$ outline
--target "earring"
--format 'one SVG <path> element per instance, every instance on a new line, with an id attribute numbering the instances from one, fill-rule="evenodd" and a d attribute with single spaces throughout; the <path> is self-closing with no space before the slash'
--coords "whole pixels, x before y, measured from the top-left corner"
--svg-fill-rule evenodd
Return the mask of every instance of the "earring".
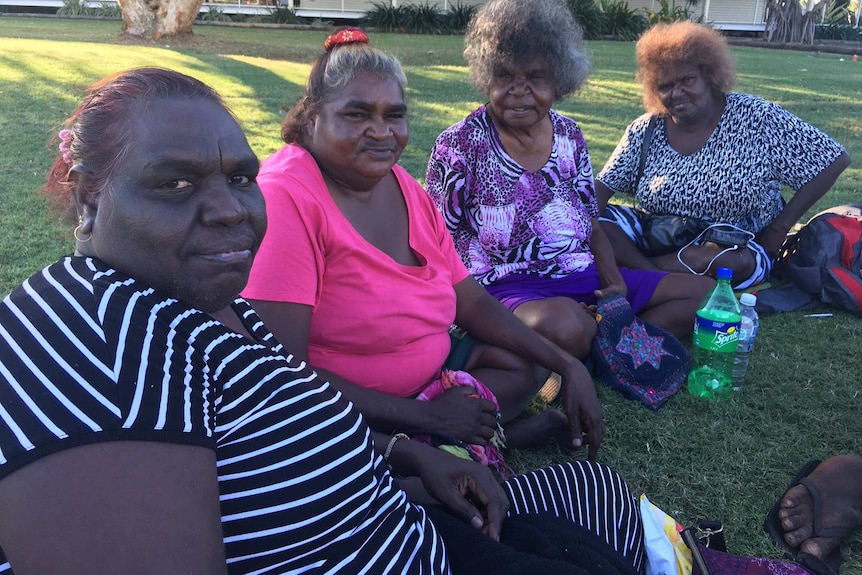
<path id="1" fill-rule="evenodd" d="M 81 243 L 85 243 L 91 241 L 92 233 L 86 235 L 86 237 L 81 237 L 81 230 L 83 226 L 83 222 L 81 220 L 80 222 L 73 232 L 73 235 L 77 241 Z"/>

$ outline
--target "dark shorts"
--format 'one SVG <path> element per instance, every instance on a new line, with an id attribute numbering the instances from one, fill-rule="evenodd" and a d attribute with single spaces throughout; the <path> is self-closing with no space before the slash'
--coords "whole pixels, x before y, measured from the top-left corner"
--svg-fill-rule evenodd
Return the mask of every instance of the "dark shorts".
<path id="1" fill-rule="evenodd" d="M 599 277 L 595 265 L 591 265 L 586 269 L 558 279 L 534 275 L 512 274 L 501 279 L 486 287 L 488 292 L 512 311 L 522 304 L 531 301 L 554 297 L 566 297 L 590 305 L 596 304 L 597 300 L 594 291 L 600 288 Z M 634 312 L 639 313 L 652 297 L 659 283 L 667 274 L 666 272 L 620 268 L 621 273 L 627 287 L 627 298 Z"/>
<path id="2" fill-rule="evenodd" d="M 451 343 L 450 351 L 442 368 L 457 371 L 463 371 L 476 345 L 477 340 L 461 328 L 453 327 L 449 332 Z"/>

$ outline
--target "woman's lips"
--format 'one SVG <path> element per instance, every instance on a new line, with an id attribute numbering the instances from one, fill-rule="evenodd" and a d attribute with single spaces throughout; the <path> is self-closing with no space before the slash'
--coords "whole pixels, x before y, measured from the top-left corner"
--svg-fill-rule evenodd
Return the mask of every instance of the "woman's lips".
<path id="1" fill-rule="evenodd" d="M 240 249 L 238 250 L 228 250 L 210 253 L 200 254 L 200 258 L 211 262 L 229 264 L 244 262 L 252 257 L 252 250 L 248 249 Z"/>

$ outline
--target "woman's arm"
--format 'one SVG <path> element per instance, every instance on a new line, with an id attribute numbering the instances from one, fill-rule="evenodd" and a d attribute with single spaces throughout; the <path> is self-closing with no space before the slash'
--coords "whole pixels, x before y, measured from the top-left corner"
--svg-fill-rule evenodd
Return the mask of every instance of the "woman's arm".
<path id="1" fill-rule="evenodd" d="M 581 362 L 537 334 L 495 299 L 473 277 L 469 276 L 454 286 L 457 299 L 456 323 L 478 339 L 509 350 L 561 375 L 563 386 L 562 398 L 569 421 L 572 446 L 577 450 L 583 445 L 585 432 L 589 446 L 589 457 L 594 458 L 602 441 L 605 429 L 601 410 L 591 376 Z"/>
<path id="2" fill-rule="evenodd" d="M 601 289 L 595 291 L 597 299 L 616 294 L 627 295 L 627 287 L 616 263 L 613 249 L 597 218 L 591 218 L 592 230 L 590 242 L 590 247 L 599 277 Z"/>
<path id="3" fill-rule="evenodd" d="M 70 448 L 47 456 L 29 464 L 0 481 L 0 544 L 17 575 L 91 575 L 95 573 L 121 573 L 125 575 L 183 573 L 227 574 L 221 523 L 215 452 L 203 447 L 140 441 L 112 441 Z"/>
<path id="4" fill-rule="evenodd" d="M 485 445 L 496 430 L 496 407 L 492 402 L 469 396 L 473 394 L 473 388 L 461 387 L 449 390 L 439 397 L 428 402 L 394 396 L 359 386 L 337 375 L 313 366 L 315 370 L 352 402 L 372 427 L 392 429 L 406 429 L 445 434 L 469 443 Z M 284 302 L 249 300 L 252 305 L 279 342 L 284 346 L 286 353 L 291 353 L 303 358 L 308 358 L 308 345 L 312 311 L 311 306 Z"/>
<path id="5" fill-rule="evenodd" d="M 599 180 L 594 181 L 596 195 L 596 199 L 598 204 L 598 209 L 600 214 L 604 211 L 607 205 L 614 194 L 614 191 L 609 188 Z"/>
<path id="6" fill-rule="evenodd" d="M 757 241 L 768 253 L 776 255 L 784 241 L 788 232 L 811 207 L 829 191 L 839 176 L 850 164 L 851 159 L 845 150 L 827 167 L 797 191 L 772 223 L 758 234 Z"/>

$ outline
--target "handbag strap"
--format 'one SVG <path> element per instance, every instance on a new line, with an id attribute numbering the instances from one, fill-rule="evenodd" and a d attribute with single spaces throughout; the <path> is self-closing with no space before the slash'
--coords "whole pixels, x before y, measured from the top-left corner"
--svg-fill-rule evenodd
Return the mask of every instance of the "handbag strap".
<path id="1" fill-rule="evenodd" d="M 636 189 L 643 175 L 645 167 L 647 154 L 656 128 L 659 120 L 659 116 L 652 115 L 646 128 L 644 134 L 644 138 L 641 146 L 637 176 L 635 182 L 635 187 Z"/>

